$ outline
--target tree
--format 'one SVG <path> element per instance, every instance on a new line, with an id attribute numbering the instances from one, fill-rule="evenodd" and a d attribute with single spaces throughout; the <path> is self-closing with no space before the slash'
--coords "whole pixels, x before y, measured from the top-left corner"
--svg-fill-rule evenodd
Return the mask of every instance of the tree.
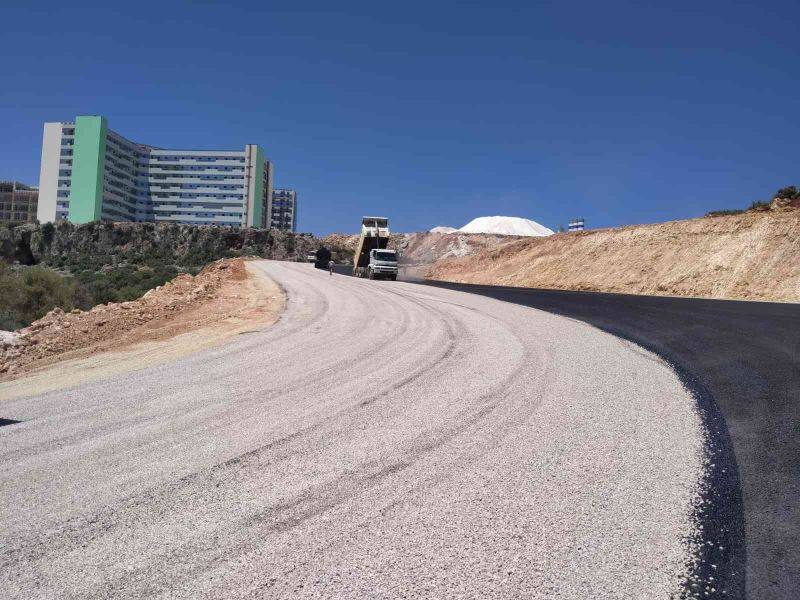
<path id="1" fill-rule="evenodd" d="M 778 190 L 773 197 L 783 199 L 800 199 L 800 191 L 794 186 L 788 186 Z"/>

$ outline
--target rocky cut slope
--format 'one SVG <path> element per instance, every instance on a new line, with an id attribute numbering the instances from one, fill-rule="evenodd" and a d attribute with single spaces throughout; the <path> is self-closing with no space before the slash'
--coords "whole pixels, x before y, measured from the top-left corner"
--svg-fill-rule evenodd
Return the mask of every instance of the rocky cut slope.
<path id="1" fill-rule="evenodd" d="M 391 234 L 387 247 L 399 251 L 401 265 L 405 267 L 414 267 L 430 265 L 437 261 L 450 257 L 459 257 L 471 255 L 481 250 L 499 247 L 522 238 L 518 236 L 491 234 L 464 233 L 457 231 L 449 233 L 431 231 L 427 232 Z M 348 259 L 351 260 L 360 236 L 351 234 L 331 234 L 321 239 L 324 245 L 332 249 L 336 248 L 349 253 Z"/>
<path id="2" fill-rule="evenodd" d="M 446 281 L 526 287 L 646 294 L 800 302 L 800 212 L 792 202 L 774 201 L 768 209 L 740 214 L 556 235 L 519 241 L 494 249 L 487 249 L 471 256 L 440 261 L 428 270 L 427 278 Z"/>
<path id="3" fill-rule="evenodd" d="M 320 242 L 310 234 L 298 234 L 273 230 L 220 227 L 202 227 L 172 224 L 102 222 L 79 225 L 63 222 L 55 224 L 22 225 L 9 229 L 0 227 L 0 259 L 19 262 L 27 265 L 67 258 L 86 257 L 108 257 L 107 262 L 129 261 L 134 262 L 155 258 L 181 266 L 201 266 L 213 260 L 226 257 L 249 256 L 286 260 L 303 260 L 307 253 L 316 251 Z"/>
<path id="4" fill-rule="evenodd" d="M 420 233 L 406 234 L 396 242 L 396 248 L 401 252 L 401 264 L 407 267 L 429 265 L 446 258 L 469 256 L 488 249 L 495 249 L 524 238 L 516 236 L 496 234 L 464 233 L 458 231 L 451 233 Z"/>

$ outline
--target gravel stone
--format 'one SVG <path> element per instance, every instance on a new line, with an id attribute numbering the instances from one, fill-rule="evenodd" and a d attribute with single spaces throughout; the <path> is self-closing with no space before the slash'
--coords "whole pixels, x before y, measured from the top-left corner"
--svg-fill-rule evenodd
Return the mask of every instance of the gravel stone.
<path id="1" fill-rule="evenodd" d="M 289 300 L 285 314 L 275 325 L 191 357 L 73 389 L 4 403 L 3 417 L 23 421 L 0 429 L 0 585 L 5 598 L 58 597 L 283 598 L 287 597 L 680 598 L 693 558 L 694 520 L 704 470 L 703 431 L 693 398 L 670 367 L 651 353 L 577 321 L 479 296 L 398 282 L 378 282 L 330 275 L 305 264 L 264 262 L 259 265 L 285 289 Z"/>

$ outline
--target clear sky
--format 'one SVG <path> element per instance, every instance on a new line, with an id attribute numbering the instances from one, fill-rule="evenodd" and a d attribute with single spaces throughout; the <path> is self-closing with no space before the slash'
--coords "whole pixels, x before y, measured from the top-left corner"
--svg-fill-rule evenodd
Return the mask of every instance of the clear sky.
<path id="1" fill-rule="evenodd" d="M 561 2 L 268 2 L 44 2 L 4 2 L 0 91 L 0 177 L 37 184 L 43 121 L 71 120 L 77 114 L 105 114 L 110 127 L 130 139 L 163 147 L 236 149 L 258 142 L 275 164 L 276 185 L 299 190 L 299 230 L 317 233 L 357 230 L 363 213 L 387 215 L 394 231 L 424 230 L 437 225 L 461 226 L 474 217 L 499 214 L 531 218 L 553 228 L 580 214 L 591 228 L 692 217 L 713 209 L 745 206 L 785 185 L 800 184 L 800 1 L 740 2 L 736 0 Z"/>

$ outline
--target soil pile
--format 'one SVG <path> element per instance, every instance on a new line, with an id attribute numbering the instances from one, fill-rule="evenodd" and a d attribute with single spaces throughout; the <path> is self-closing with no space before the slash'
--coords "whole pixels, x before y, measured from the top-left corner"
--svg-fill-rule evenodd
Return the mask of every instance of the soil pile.
<path id="1" fill-rule="evenodd" d="M 71 358 L 122 347 L 139 341 L 163 339 L 197 326 L 229 316 L 240 295 L 234 293 L 232 304 L 226 286 L 233 287 L 248 277 L 243 258 L 219 260 L 208 265 L 197 275 L 182 274 L 166 284 L 149 291 L 140 299 L 128 302 L 99 305 L 88 311 L 74 310 L 68 313 L 56 308 L 40 319 L 18 332 L 14 339 L 0 341 L 0 378 L 13 376 L 37 367 L 67 357 Z M 213 307 L 215 303 L 228 303 L 223 307 Z"/>
<path id="2" fill-rule="evenodd" d="M 497 248 L 486 249 L 472 256 L 443 260 L 427 270 L 427 278 L 447 281 L 514 286 L 643 294 L 788 301 L 800 302 L 800 211 L 795 200 L 775 200 L 765 209 L 741 214 L 555 235 L 543 238 L 530 238 Z"/>
<path id="3" fill-rule="evenodd" d="M 475 233 L 509 235 L 537 237 L 553 235 L 554 232 L 548 228 L 532 220 L 518 217 L 498 216 L 477 217 L 458 230 L 465 233 Z"/>
<path id="4" fill-rule="evenodd" d="M 321 242 L 326 247 L 331 248 L 333 247 L 345 249 L 352 253 L 355 251 L 359 237 L 358 235 L 336 233 L 332 233 L 322 238 Z"/>

